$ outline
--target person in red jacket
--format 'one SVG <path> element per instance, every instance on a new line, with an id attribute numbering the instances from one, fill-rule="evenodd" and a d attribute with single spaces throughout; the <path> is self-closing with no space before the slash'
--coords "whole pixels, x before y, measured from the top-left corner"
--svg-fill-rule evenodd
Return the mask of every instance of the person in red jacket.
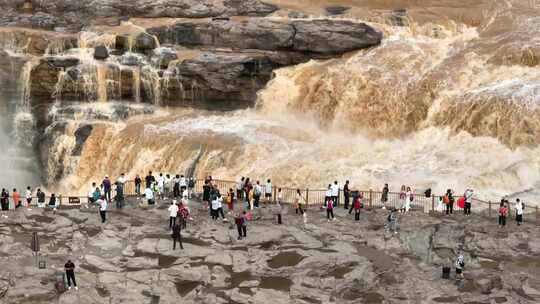
<path id="1" fill-rule="evenodd" d="M 362 196 L 360 195 L 357 197 L 356 197 L 353 203 L 354 211 L 355 209 L 355 221 L 359 221 L 360 217 L 360 210 L 362 207 L 362 200 L 361 202 Z"/>
<path id="2" fill-rule="evenodd" d="M 506 205 L 506 201 L 503 199 L 500 204 L 499 211 L 499 218 L 498 223 L 500 228 L 505 227 L 506 223 L 506 218 L 508 214 L 508 208 Z"/>

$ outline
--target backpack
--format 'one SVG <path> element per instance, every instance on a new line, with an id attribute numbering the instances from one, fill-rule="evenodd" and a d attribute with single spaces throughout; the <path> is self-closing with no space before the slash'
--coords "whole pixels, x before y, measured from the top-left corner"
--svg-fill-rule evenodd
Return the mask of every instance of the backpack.
<path id="1" fill-rule="evenodd" d="M 448 195 L 445 195 L 443 198 L 443 202 L 444 204 L 448 204 L 450 203 L 450 199 L 449 199 Z"/>
<path id="2" fill-rule="evenodd" d="M 195 184 L 194 180 L 192 179 L 190 179 L 188 185 L 189 188 L 194 188 Z"/>

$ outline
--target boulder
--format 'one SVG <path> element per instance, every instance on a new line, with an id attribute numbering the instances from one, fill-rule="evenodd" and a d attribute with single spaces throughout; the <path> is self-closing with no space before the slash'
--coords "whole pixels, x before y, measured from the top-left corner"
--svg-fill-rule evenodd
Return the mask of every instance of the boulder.
<path id="1" fill-rule="evenodd" d="M 94 47 L 94 59 L 99 60 L 104 60 L 108 58 L 109 57 L 109 53 L 107 48 L 105 46 L 101 45 Z"/>
<path id="2" fill-rule="evenodd" d="M 338 5 L 334 5 L 336 6 L 329 6 L 325 8 L 327 15 L 331 15 L 329 16 L 336 15 L 340 15 L 350 10 L 350 7 Z"/>
<path id="3" fill-rule="evenodd" d="M 142 32 L 144 33 L 139 34 L 135 39 L 135 46 L 136 50 L 141 51 L 145 51 L 152 50 L 158 47 L 158 43 L 157 38 L 147 33 Z"/>

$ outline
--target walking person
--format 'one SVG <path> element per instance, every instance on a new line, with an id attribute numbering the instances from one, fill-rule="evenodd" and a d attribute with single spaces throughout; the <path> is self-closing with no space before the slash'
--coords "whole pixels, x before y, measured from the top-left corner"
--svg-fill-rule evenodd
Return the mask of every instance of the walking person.
<path id="1" fill-rule="evenodd" d="M 387 183 L 386 182 L 382 190 L 381 195 L 381 202 L 383 206 L 382 209 L 386 209 L 388 207 L 386 206 L 388 201 L 389 187 Z"/>
<path id="2" fill-rule="evenodd" d="M 180 207 L 178 214 L 179 214 L 178 218 L 180 225 L 182 229 L 186 229 L 187 225 L 187 221 L 190 217 L 190 212 L 188 207 L 186 206 L 188 205 L 180 204 L 179 209 Z"/>
<path id="3" fill-rule="evenodd" d="M 27 208 L 31 207 L 32 199 L 32 191 L 30 186 L 27 186 L 27 188 L 25 194 L 26 202 L 26 206 Z"/>
<path id="4" fill-rule="evenodd" d="M 334 205 L 332 201 L 328 201 L 326 205 L 327 221 L 330 222 L 330 219 L 335 220 L 334 213 L 333 214 L 334 206 Z"/>
<path id="5" fill-rule="evenodd" d="M 103 194 L 97 202 L 99 205 L 99 211 L 101 219 L 101 222 L 104 223 L 106 222 L 106 214 L 108 206 L 108 202 L 106 198 Z"/>
<path id="6" fill-rule="evenodd" d="M 244 231 L 246 231 L 246 229 L 244 225 L 244 221 L 246 220 L 244 216 L 245 215 L 245 211 L 244 210 L 244 214 L 239 214 L 241 213 L 236 214 L 235 219 L 235 223 L 237 228 L 238 234 L 238 238 L 236 239 L 241 240 L 244 236 Z"/>
<path id="7" fill-rule="evenodd" d="M 146 188 L 150 188 L 150 190 L 155 182 L 155 177 L 153 175 L 152 171 L 149 171 L 148 175 L 145 178 L 145 183 Z"/>
<path id="8" fill-rule="evenodd" d="M 156 182 L 157 182 L 158 196 L 158 198 L 162 200 L 165 199 L 164 194 L 165 180 L 165 176 L 164 178 L 163 173 L 159 173 L 159 177 L 158 175 Z"/>
<path id="9" fill-rule="evenodd" d="M 37 204 L 38 208 L 44 208 L 45 206 L 45 199 L 46 201 L 45 193 L 40 190 L 42 189 L 38 188 L 37 191 L 36 195 L 37 197 Z"/>
<path id="10" fill-rule="evenodd" d="M 460 252 L 459 251 L 458 256 L 455 262 L 456 275 L 456 279 L 459 280 L 464 278 L 464 274 L 463 273 L 465 265 L 464 258 L 463 254 Z"/>
<path id="11" fill-rule="evenodd" d="M 123 172 L 118 179 L 116 183 L 116 193 L 115 198 L 116 204 L 116 208 L 121 209 L 123 208 L 125 198 L 124 195 L 124 186 L 127 181 Z"/>
<path id="12" fill-rule="evenodd" d="M 102 186 L 103 190 L 105 196 L 108 201 L 112 201 L 112 184 L 107 174 L 102 182 Z"/>
<path id="13" fill-rule="evenodd" d="M 171 203 L 171 204 L 168 209 L 169 215 L 169 229 L 171 229 L 174 225 L 176 223 L 176 219 L 178 214 L 179 208 L 175 200 Z"/>
<path id="14" fill-rule="evenodd" d="M 206 205 L 203 207 L 207 208 L 211 207 L 210 204 L 210 195 L 211 189 L 212 189 L 209 181 L 207 180 L 205 180 L 203 187 L 203 203 Z"/>
<path id="15" fill-rule="evenodd" d="M 173 246 L 173 250 L 177 249 L 176 248 L 176 244 L 178 241 L 180 249 L 184 250 L 182 242 L 181 231 L 182 227 L 181 227 L 180 223 L 175 223 L 172 227 L 172 232 Z"/>
<path id="16" fill-rule="evenodd" d="M 192 195 L 195 185 L 195 181 L 193 177 L 190 177 L 188 181 L 188 199 L 191 199 Z"/>
<path id="17" fill-rule="evenodd" d="M 224 216 L 223 208 L 222 207 L 223 199 L 220 193 L 217 193 L 212 201 L 212 219 L 217 220 L 221 214 L 222 220 L 222 221 L 226 221 L 225 217 Z"/>
<path id="18" fill-rule="evenodd" d="M 453 207 L 455 199 L 454 198 L 453 193 L 451 189 L 447 189 L 447 191 L 444 197 L 443 198 L 443 203 L 445 204 L 446 214 L 446 215 L 453 214 Z"/>
<path id="19" fill-rule="evenodd" d="M 350 199 L 350 194 L 351 190 L 350 189 L 349 180 L 346 180 L 345 184 L 343 188 L 344 200 L 344 209 L 349 209 Z"/>
<path id="20" fill-rule="evenodd" d="M 304 203 L 304 199 L 299 188 L 296 191 L 296 197 L 294 203 L 295 213 L 303 215 L 304 213 L 304 209 L 303 211 L 302 204 Z"/>
<path id="21" fill-rule="evenodd" d="M 332 197 L 332 185 L 330 184 L 329 183 L 327 189 L 325 193 L 325 198 L 323 206 L 325 209 L 327 204 L 330 200 L 331 201 L 333 202 Z"/>
<path id="22" fill-rule="evenodd" d="M 395 234 L 397 234 L 397 222 L 396 209 L 391 209 L 387 219 L 386 231 L 392 232 Z"/>
<path id="23" fill-rule="evenodd" d="M 52 193 L 50 198 L 49 200 L 48 207 L 54 210 L 52 211 L 55 212 L 56 212 L 57 206 L 57 201 L 56 197 L 54 193 Z"/>
<path id="24" fill-rule="evenodd" d="M 181 193 L 182 193 L 186 190 L 187 190 L 188 183 L 187 185 L 187 180 L 184 175 L 181 175 L 180 177 L 179 184 Z"/>
<path id="25" fill-rule="evenodd" d="M 504 228 L 506 224 L 506 220 L 508 213 L 508 207 L 506 206 L 506 202 L 503 198 L 503 200 L 501 200 L 500 206 L 498 211 L 499 215 L 498 224 L 499 224 L 499 228 Z"/>
<path id="26" fill-rule="evenodd" d="M 520 200 L 518 197 L 516 200 L 515 208 L 516 212 L 516 222 L 519 227 L 523 222 L 523 219 L 524 205 Z"/>
<path id="27" fill-rule="evenodd" d="M 72 282 L 75 289 L 75 290 L 79 290 L 78 289 L 76 282 L 74 270 L 75 268 L 75 264 L 70 260 L 69 259 L 65 265 L 65 272 L 67 279 L 68 286 L 68 290 L 69 290 L 72 288 L 71 286 Z"/>
<path id="28" fill-rule="evenodd" d="M 141 190 L 142 180 L 139 175 L 140 174 L 137 174 L 134 180 L 135 189 L 135 193 L 137 197 L 137 199 L 140 199 L 141 194 Z"/>
<path id="29" fill-rule="evenodd" d="M 464 213 L 465 215 L 469 215 L 471 214 L 471 210 L 473 195 L 474 193 L 472 189 L 467 189 L 464 194 L 464 198 L 465 204 Z"/>

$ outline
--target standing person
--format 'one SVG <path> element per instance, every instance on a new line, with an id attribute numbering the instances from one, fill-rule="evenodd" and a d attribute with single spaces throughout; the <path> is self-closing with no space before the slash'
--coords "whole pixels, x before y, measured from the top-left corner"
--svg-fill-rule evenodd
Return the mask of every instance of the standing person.
<path id="1" fill-rule="evenodd" d="M 176 242 L 178 242 L 181 250 L 185 249 L 183 247 L 181 235 L 181 231 L 182 227 L 181 227 L 180 223 L 175 223 L 173 227 L 172 228 L 173 248 L 174 251 L 176 248 Z"/>
<path id="2" fill-rule="evenodd" d="M 351 213 L 354 208 L 355 214 L 355 220 L 359 221 L 360 211 L 361 207 L 362 209 L 362 194 L 359 194 L 358 196 L 354 198 L 353 204 L 351 206 L 349 210 L 349 214 L 351 214 Z"/>
<path id="3" fill-rule="evenodd" d="M 100 206 L 99 211 L 101 219 L 101 222 L 104 223 L 106 222 L 106 215 L 108 204 L 106 197 L 103 194 L 97 202 L 99 205 Z"/>
<path id="4" fill-rule="evenodd" d="M 195 181 L 193 177 L 190 177 L 188 183 L 188 199 L 191 199 L 194 187 L 195 187 Z"/>
<path id="5" fill-rule="evenodd" d="M 69 259 L 65 265 L 65 271 L 67 279 L 68 286 L 68 290 L 72 289 L 71 288 L 71 283 L 73 283 L 75 290 L 78 290 L 77 283 L 76 285 L 75 275 L 74 271 L 75 267 L 74 263 L 70 260 Z"/>
<path id="6" fill-rule="evenodd" d="M 387 231 L 392 232 L 395 234 L 397 234 L 397 219 L 395 209 L 391 209 L 389 214 L 387 218 Z"/>
<path id="7" fill-rule="evenodd" d="M 124 186 L 127 181 L 123 172 L 118 179 L 116 183 L 116 194 L 115 198 L 116 204 L 116 208 L 120 209 L 123 207 L 125 198 L 124 195 Z"/>
<path id="8" fill-rule="evenodd" d="M 154 181 L 155 183 L 155 178 L 152 171 L 149 171 L 148 175 L 145 178 L 145 183 L 146 188 L 152 188 Z"/>
<path id="9" fill-rule="evenodd" d="M 144 192 L 145 198 L 147 201 L 148 205 L 153 205 L 155 204 L 154 193 L 150 187 L 148 185 Z"/>
<path id="10" fill-rule="evenodd" d="M 166 200 L 167 198 L 168 197 L 169 197 L 171 190 L 171 184 L 172 180 L 171 179 L 170 174 L 166 174 L 165 176 L 164 185 L 164 195 Z"/>
<path id="11" fill-rule="evenodd" d="M 386 209 L 388 207 L 386 206 L 388 201 L 389 187 L 387 183 L 386 182 L 382 190 L 381 198 L 381 202 L 383 205 L 382 209 Z"/>
<path id="12" fill-rule="evenodd" d="M 251 199 L 250 194 L 252 189 L 252 185 L 248 176 L 245 180 L 244 187 L 244 195 L 245 199 L 248 203 L 248 205 L 250 205 Z"/>
<path id="13" fill-rule="evenodd" d="M 259 204 L 262 192 L 262 188 L 259 181 L 257 180 L 255 185 L 254 188 L 253 192 L 254 206 L 255 208 L 259 208 Z"/>
<path id="14" fill-rule="evenodd" d="M 472 189 L 467 189 L 464 194 L 465 206 L 464 211 L 465 215 L 470 215 L 471 213 L 471 208 L 473 195 L 474 193 Z"/>
<path id="15" fill-rule="evenodd" d="M 112 194 L 111 196 L 112 190 L 112 184 L 107 174 L 102 182 L 103 191 L 108 201 L 111 201 L 112 199 Z"/>
<path id="16" fill-rule="evenodd" d="M 95 197 L 94 199 L 94 194 L 96 187 L 97 187 L 95 182 L 92 182 L 91 187 L 88 193 L 88 199 L 90 203 L 95 203 L 96 201 Z"/>
<path id="17" fill-rule="evenodd" d="M 498 211 L 499 215 L 499 221 L 498 219 L 499 228 L 504 228 L 506 224 L 506 218 L 508 214 L 508 209 L 505 203 L 505 199 L 501 200 L 500 206 Z"/>
<path id="18" fill-rule="evenodd" d="M 181 175 L 180 178 L 179 182 L 181 194 L 182 193 L 187 189 L 187 181 L 184 175 Z"/>
<path id="19" fill-rule="evenodd" d="M 28 185 L 25 193 L 26 202 L 26 206 L 28 209 L 31 205 L 32 201 L 32 193 L 30 185 L 29 187 Z"/>
<path id="20" fill-rule="evenodd" d="M 406 193 L 406 186 L 404 185 L 402 185 L 401 190 L 399 195 L 400 203 L 400 207 L 399 212 L 404 212 L 405 210 L 406 198 L 407 200 Z"/>
<path id="21" fill-rule="evenodd" d="M 180 175 L 177 174 L 173 179 L 173 198 L 177 198 L 180 197 Z"/>
<path id="22" fill-rule="evenodd" d="M 331 188 L 332 192 L 332 199 L 334 207 L 336 207 L 338 206 L 338 202 L 339 194 L 340 190 L 339 185 L 337 181 L 334 181 L 334 183 Z"/>
<path id="23" fill-rule="evenodd" d="M 277 195 L 277 203 L 280 208 L 283 202 L 283 196 L 282 189 L 280 188 L 278 188 Z"/>
<path id="24" fill-rule="evenodd" d="M 332 197 L 332 185 L 330 184 L 329 183 L 326 191 L 325 194 L 324 208 L 326 208 L 327 203 L 331 201 L 333 202 Z"/>
<path id="25" fill-rule="evenodd" d="M 37 191 L 36 195 L 37 197 L 37 204 L 38 208 L 44 208 L 45 206 L 45 202 L 46 198 L 45 197 L 45 193 L 40 190 L 42 189 L 38 188 Z"/>
<path id="26" fill-rule="evenodd" d="M 335 220 L 334 213 L 333 215 L 334 205 L 332 201 L 329 201 L 327 204 L 326 209 L 327 217 L 327 221 L 330 222 L 330 219 Z"/>
<path id="27" fill-rule="evenodd" d="M 164 190 L 165 178 L 162 173 L 159 173 L 159 177 L 158 175 L 156 182 L 157 182 L 158 198 L 160 199 L 163 199 L 164 197 Z"/>
<path id="28" fill-rule="evenodd" d="M 137 197 L 137 199 L 140 199 L 141 193 L 141 188 L 142 180 L 139 175 L 140 174 L 137 174 L 134 180 L 135 189 L 135 193 Z"/>
<path id="29" fill-rule="evenodd" d="M 3 189 L 2 187 L 1 196 L 0 194 L 0 199 L 1 207 L 2 211 L 8 211 L 9 209 L 9 194 L 4 187 Z"/>
<path id="30" fill-rule="evenodd" d="M 222 221 L 226 221 L 223 210 L 223 198 L 219 192 L 218 192 L 213 202 L 212 203 L 213 209 L 214 209 L 215 219 L 218 219 L 221 214 L 222 220 Z M 216 207 L 214 208 L 214 201 Z"/>
<path id="31" fill-rule="evenodd" d="M 169 229 L 173 228 L 173 227 L 176 223 L 176 219 L 178 214 L 179 208 L 174 199 L 172 203 L 171 201 L 171 204 L 168 209 L 169 215 Z"/>
<path id="32" fill-rule="evenodd" d="M 267 203 L 271 203 L 273 190 L 273 186 L 271 181 L 272 180 L 268 179 L 265 188 L 265 204 Z"/>
<path id="33" fill-rule="evenodd" d="M 458 256 L 455 262 L 456 274 L 456 278 L 457 280 L 465 278 L 464 277 L 463 272 L 465 267 L 464 258 L 463 254 L 460 252 L 459 251 Z"/>
<path id="34" fill-rule="evenodd" d="M 237 182 L 236 187 L 236 196 L 239 201 L 243 201 L 244 183 L 245 178 L 242 176 L 240 180 Z"/>
<path id="35" fill-rule="evenodd" d="M 56 197 L 54 193 L 52 193 L 50 198 L 49 201 L 48 206 L 53 209 L 53 212 L 56 212 L 57 202 Z"/>
<path id="36" fill-rule="evenodd" d="M 211 207 L 210 206 L 210 193 L 212 189 L 212 188 L 209 181 L 207 180 L 205 180 L 203 187 L 203 203 L 205 204 L 205 208 Z"/>
<path id="37" fill-rule="evenodd" d="M 297 189 L 296 194 L 295 202 L 294 203 L 295 213 L 298 214 L 300 213 L 302 216 L 304 213 L 302 206 L 303 201 L 304 203 L 304 198 L 302 197 L 300 189 Z"/>
<path id="38" fill-rule="evenodd" d="M 344 200 L 344 209 L 349 209 L 350 199 L 350 189 L 349 180 L 346 180 L 345 184 L 343 188 Z"/>
<path id="39" fill-rule="evenodd" d="M 231 187 L 228 192 L 226 202 L 227 202 L 228 214 L 231 214 L 234 210 L 234 194 L 235 194 L 233 189 Z"/>
<path id="40" fill-rule="evenodd" d="M 523 222 L 523 219 L 524 205 L 520 200 L 518 197 L 516 200 L 515 208 L 516 212 L 516 222 L 519 227 Z"/>
<path id="41" fill-rule="evenodd" d="M 451 189 L 447 189 L 447 191 L 443 199 L 443 203 L 445 204 L 446 210 L 446 215 L 453 214 L 453 207 L 455 199 L 454 198 L 453 193 Z"/>
<path id="42" fill-rule="evenodd" d="M 22 204 L 20 199 L 20 195 L 14 187 L 12 195 L 13 204 L 15 207 L 16 208 L 22 207 Z"/>
<path id="43" fill-rule="evenodd" d="M 408 213 L 411 208 L 411 204 L 414 199 L 414 195 L 410 187 L 407 187 L 406 197 L 405 206 L 405 213 Z"/>

